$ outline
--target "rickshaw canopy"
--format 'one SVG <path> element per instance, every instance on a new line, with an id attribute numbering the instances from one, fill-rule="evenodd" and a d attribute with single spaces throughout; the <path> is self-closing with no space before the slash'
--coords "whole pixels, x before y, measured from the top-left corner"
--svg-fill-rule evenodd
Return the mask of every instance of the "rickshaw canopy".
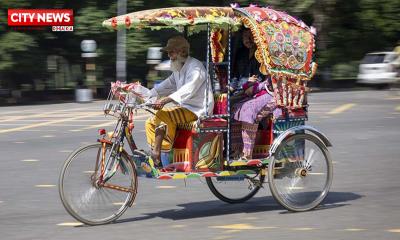
<path id="1" fill-rule="evenodd" d="M 306 25 L 304 22 L 291 16 L 287 13 L 275 10 L 269 7 L 250 6 L 245 8 L 233 7 L 178 7 L 147 10 L 135 12 L 111 18 L 103 22 L 103 26 L 113 30 L 124 29 L 146 29 L 159 30 L 165 28 L 173 28 L 179 31 L 184 31 L 185 27 L 189 34 L 207 29 L 208 24 L 212 30 L 226 31 L 229 27 L 230 31 L 235 31 L 239 30 L 241 26 L 251 29 L 252 35 L 257 46 L 256 55 L 256 59 L 261 63 L 260 70 L 263 74 L 268 74 L 277 78 L 287 78 L 293 81 L 310 80 L 315 70 L 316 64 L 312 63 L 312 58 L 315 46 L 314 37 L 315 33 L 315 29 Z M 228 44 L 220 42 L 222 46 Z M 218 40 L 225 41 L 223 37 Z"/>

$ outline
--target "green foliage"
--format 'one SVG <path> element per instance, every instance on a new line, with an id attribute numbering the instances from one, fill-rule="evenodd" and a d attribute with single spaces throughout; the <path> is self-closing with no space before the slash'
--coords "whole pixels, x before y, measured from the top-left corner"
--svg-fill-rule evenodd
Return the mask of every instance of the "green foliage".
<path id="1" fill-rule="evenodd" d="M 76 17 L 74 18 L 75 22 L 74 34 L 78 36 L 91 37 L 104 34 L 104 29 L 101 24 L 104 20 L 110 17 L 109 11 L 99 9 L 94 6 L 90 6 L 79 10 L 75 13 Z"/>
<path id="2" fill-rule="evenodd" d="M 356 77 L 358 72 L 359 61 L 356 62 L 342 63 L 341 63 L 334 65 L 332 69 L 332 78 L 333 80 L 348 79 L 352 79 Z"/>
<path id="3" fill-rule="evenodd" d="M 0 71 L 10 70 L 17 65 L 20 60 L 15 57 L 19 54 L 24 53 L 28 53 L 32 47 L 36 47 L 36 43 L 33 37 L 25 33 L 15 32 L 9 32 L 0 36 Z"/>
<path id="4" fill-rule="evenodd" d="M 84 62 L 81 57 L 80 42 L 84 39 L 94 39 L 98 46 L 96 62 L 98 79 L 104 81 L 115 80 L 115 65 L 116 33 L 108 31 L 101 26 L 102 21 L 117 15 L 117 1 L 90 0 L 86 1 L 44 0 L 8 0 L 1 3 L 0 19 L 7 19 L 7 8 L 69 8 L 74 9 L 75 22 L 74 27 L 74 32 L 56 33 L 48 29 L 41 31 L 16 31 L 7 26 L 7 21 L 0 21 L 0 72 L 2 85 L 6 81 L 16 86 L 21 83 L 21 79 L 27 80 L 48 78 L 47 69 L 47 56 L 52 55 L 62 56 L 71 65 L 79 66 Z M 307 24 L 316 27 L 318 33 L 316 53 L 319 69 L 332 69 L 332 77 L 337 78 L 351 77 L 357 72 L 356 61 L 362 58 L 366 52 L 388 50 L 392 50 L 400 37 L 400 0 L 279 0 L 259 1 L 237 0 L 243 7 L 251 3 L 257 3 L 262 6 L 268 5 L 279 10 L 285 11 L 303 20 Z M 147 73 L 148 67 L 145 60 L 147 48 L 151 46 L 162 46 L 168 37 L 177 32 L 169 32 L 135 31 L 127 31 L 126 44 L 127 48 L 128 80 L 135 78 L 144 79 Z M 228 6 L 233 1 L 221 0 L 210 0 L 206 1 L 194 0 L 181 1 L 173 0 L 127 0 L 127 12 L 174 6 Z M 205 39 L 194 36 L 193 42 L 201 43 Z"/>

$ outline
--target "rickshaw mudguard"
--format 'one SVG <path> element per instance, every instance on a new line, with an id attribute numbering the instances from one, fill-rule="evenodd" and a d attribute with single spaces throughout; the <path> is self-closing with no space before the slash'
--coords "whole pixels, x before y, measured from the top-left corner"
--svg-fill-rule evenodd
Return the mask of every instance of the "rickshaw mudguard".
<path id="1" fill-rule="evenodd" d="M 316 136 L 323 142 L 326 147 L 331 147 L 332 145 L 328 138 L 321 132 L 315 128 L 310 126 L 302 125 L 304 126 L 298 126 L 290 128 L 285 131 L 276 138 L 273 142 L 271 147 L 269 151 L 269 156 L 273 156 L 273 155 L 281 143 L 287 138 L 295 134 L 299 131 L 308 131 L 312 133 Z"/>

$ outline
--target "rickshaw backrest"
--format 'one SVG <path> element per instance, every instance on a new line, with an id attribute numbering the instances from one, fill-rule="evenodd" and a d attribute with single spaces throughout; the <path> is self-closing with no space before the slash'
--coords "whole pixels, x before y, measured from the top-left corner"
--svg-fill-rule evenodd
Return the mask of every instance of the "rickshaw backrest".
<path id="1" fill-rule="evenodd" d="M 316 69 L 316 65 L 312 60 L 315 45 L 314 38 L 315 32 L 314 28 L 308 26 L 303 22 L 283 12 L 277 11 L 270 8 L 252 7 L 234 9 L 236 15 L 240 17 L 245 27 L 250 29 L 257 47 L 255 55 L 260 65 L 260 72 L 271 77 L 277 105 L 289 109 L 295 109 L 302 108 L 305 104 L 306 94 L 309 90 L 307 83 L 312 77 Z"/>
<path id="2" fill-rule="evenodd" d="M 213 114 L 216 115 L 222 114 L 226 114 L 228 113 L 227 104 L 228 99 L 227 98 L 227 94 L 225 93 L 217 93 L 215 94 L 214 95 L 214 105 Z"/>

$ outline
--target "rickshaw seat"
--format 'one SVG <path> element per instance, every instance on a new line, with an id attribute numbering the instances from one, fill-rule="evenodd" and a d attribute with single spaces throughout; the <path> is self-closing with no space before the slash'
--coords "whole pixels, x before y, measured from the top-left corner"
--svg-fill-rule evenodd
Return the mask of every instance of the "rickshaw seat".
<path id="1" fill-rule="evenodd" d="M 206 119 L 198 121 L 193 121 L 188 123 L 178 124 L 177 128 L 180 130 L 191 130 L 197 132 L 199 132 L 203 130 L 216 130 L 222 128 L 226 128 L 227 126 L 227 120 L 220 118 L 215 118 L 211 119 Z"/>
<path id="2" fill-rule="evenodd" d="M 178 124 L 177 128 L 179 129 L 186 130 L 193 130 L 197 132 L 199 131 L 206 130 L 216 130 L 222 128 L 226 128 L 228 123 L 226 119 L 215 117 L 217 118 L 202 119 L 204 120 L 189 122 L 191 123 Z M 213 114 L 216 115 L 227 114 L 227 94 L 225 93 L 216 93 L 218 94 L 214 94 L 214 105 Z"/>

